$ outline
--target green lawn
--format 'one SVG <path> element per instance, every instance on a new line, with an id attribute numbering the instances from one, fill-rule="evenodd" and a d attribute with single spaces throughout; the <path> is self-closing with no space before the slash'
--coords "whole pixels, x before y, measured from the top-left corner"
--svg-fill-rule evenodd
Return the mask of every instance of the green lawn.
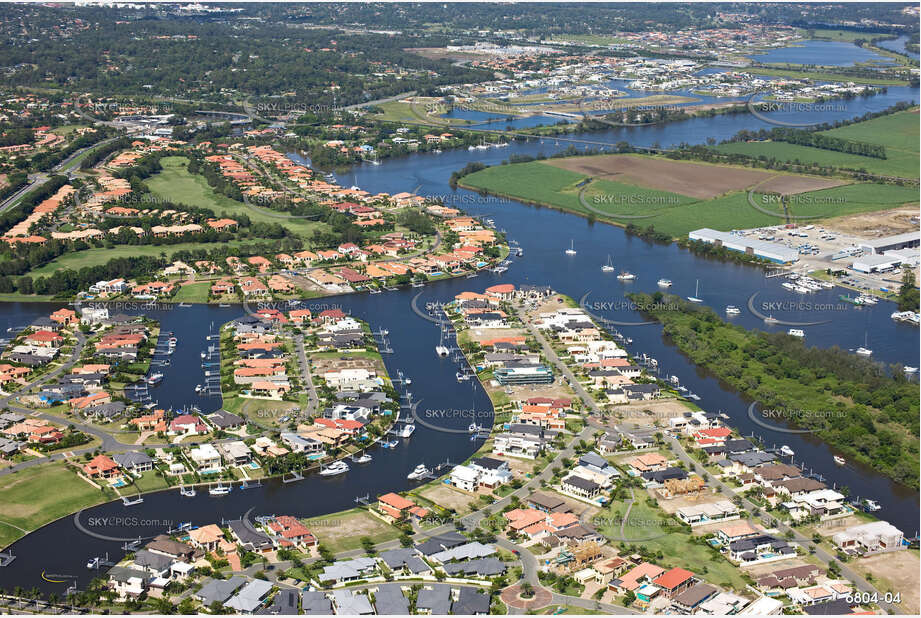
<path id="1" fill-rule="evenodd" d="M 616 520 L 625 515 L 627 509 L 623 503 L 615 503 L 612 510 L 606 509 L 596 516 L 597 530 L 607 537 L 613 539 L 628 539 L 625 544 L 645 547 L 650 552 L 662 552 L 664 558 L 655 560 L 656 564 L 664 568 L 681 567 L 694 571 L 698 576 L 714 584 L 741 590 L 745 589 L 745 583 L 736 567 L 711 548 L 693 541 L 691 536 L 683 532 L 676 519 L 659 509 L 646 504 L 647 493 L 635 490 L 637 498 L 629 512 L 622 536 L 620 530 L 620 524 Z M 614 540 L 613 545 L 618 546 L 621 540 Z M 613 517 L 614 510 L 620 517 Z"/>
<path id="2" fill-rule="evenodd" d="M 203 176 L 190 174 L 186 168 L 188 161 L 186 157 L 174 156 L 161 159 L 162 170 L 145 181 L 152 193 L 167 200 L 188 205 L 211 209 L 218 216 L 233 218 L 244 213 L 252 222 L 273 223 L 280 223 L 297 235 L 306 237 L 312 235 L 315 230 L 324 228 L 326 224 L 304 219 L 290 219 L 268 215 L 263 209 L 252 208 L 215 192 L 208 184 Z"/>
<path id="3" fill-rule="evenodd" d="M 174 302 L 203 303 L 207 303 L 209 296 L 211 282 L 203 281 L 205 282 L 198 282 L 181 286 L 173 298 Z"/>
<path id="4" fill-rule="evenodd" d="M 650 189 L 608 180 L 592 180 L 579 200 L 587 176 L 542 162 L 534 162 L 490 167 L 465 177 L 459 183 L 466 188 L 481 190 L 534 204 L 548 206 L 621 225 L 632 223 L 644 228 L 650 225 L 674 238 L 682 237 L 692 230 L 704 227 L 722 230 L 744 229 L 779 224 L 783 220 L 751 207 L 746 190 L 707 200 L 701 200 L 676 193 Z M 917 200 L 917 189 L 892 185 L 854 184 L 799 195 L 795 203 L 794 214 L 830 217 L 889 208 Z M 629 215 L 651 215 L 639 219 L 617 218 L 614 214 Z M 758 204 L 767 204 L 757 192 L 753 197 Z M 768 206 L 767 210 L 781 212 L 778 208 Z M 611 213 L 612 218 L 606 218 L 603 213 Z"/>
<path id="5" fill-rule="evenodd" d="M 873 38 L 886 35 L 883 33 L 873 33 L 845 30 L 823 29 L 812 29 L 810 30 L 802 29 L 797 31 L 800 36 L 808 38 L 833 41 L 842 42 L 852 42 L 858 39 L 862 39 L 869 40 Z"/>
<path id="6" fill-rule="evenodd" d="M 872 77 L 848 74 L 843 72 L 812 70 L 799 70 L 788 68 L 753 66 L 755 67 L 746 67 L 745 71 L 752 74 L 779 77 L 787 77 L 795 79 L 807 79 L 821 81 L 829 81 L 852 82 L 859 84 L 892 85 L 905 86 L 909 85 L 906 80 Z"/>
<path id="7" fill-rule="evenodd" d="M 78 478 L 60 462 L 46 465 L 37 465 L 0 478 L 0 544 L 3 548 L 25 534 L 17 527 L 31 532 L 43 525 L 81 509 L 100 503 L 111 498 Z"/>

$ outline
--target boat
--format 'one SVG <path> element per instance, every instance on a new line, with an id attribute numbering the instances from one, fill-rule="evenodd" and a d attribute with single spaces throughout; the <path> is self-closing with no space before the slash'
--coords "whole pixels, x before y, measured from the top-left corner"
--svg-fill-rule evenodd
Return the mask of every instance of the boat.
<path id="1" fill-rule="evenodd" d="M 178 339 L 175 337 L 170 337 L 168 340 L 169 345 L 174 346 L 178 343 Z"/>
<path id="2" fill-rule="evenodd" d="M 233 488 L 230 486 L 224 486 L 220 483 L 215 487 L 209 488 L 209 494 L 213 496 L 219 496 L 229 494 Z"/>
<path id="3" fill-rule="evenodd" d="M 390 440 L 392 441 L 384 441 L 380 442 L 380 446 L 383 448 L 393 449 L 394 448 L 399 444 L 399 442 L 395 440 Z"/>
<path id="4" fill-rule="evenodd" d="M 391 431 L 396 436 L 403 438 L 407 438 L 411 436 L 414 432 L 416 428 L 413 423 L 407 423 L 398 428 L 394 427 Z"/>
<path id="5" fill-rule="evenodd" d="M 158 384 L 163 380 L 164 376 L 162 373 L 155 373 L 151 375 L 147 378 L 148 384 L 154 385 Z"/>
<path id="6" fill-rule="evenodd" d="M 468 432 L 471 433 L 478 433 L 483 430 L 479 425 L 474 422 L 475 423 L 471 423 L 468 427 Z"/>
<path id="7" fill-rule="evenodd" d="M 203 351 L 200 354 L 201 359 L 203 359 L 207 358 L 207 353 Z"/>
<path id="8" fill-rule="evenodd" d="M 448 347 L 444 345 L 444 329 L 441 332 L 439 343 L 435 348 L 436 354 L 441 357 L 445 357 L 449 355 L 450 351 Z"/>
<path id="9" fill-rule="evenodd" d="M 609 253 L 607 262 L 601 267 L 602 272 L 614 272 L 615 268 L 614 268 L 610 254 Z"/>
<path id="10" fill-rule="evenodd" d="M 516 251 L 516 256 L 518 257 L 522 257 L 523 255 L 523 250 L 520 248 L 519 247 Z"/>
<path id="11" fill-rule="evenodd" d="M 796 329 L 792 328 L 788 330 L 787 334 L 791 336 L 801 338 L 805 337 L 805 332 L 801 329 Z"/>
<path id="12" fill-rule="evenodd" d="M 782 285 L 781 286 L 791 291 L 795 290 L 798 287 L 794 284 L 789 282 L 784 282 L 780 284 Z"/>
<path id="13" fill-rule="evenodd" d="M 779 450 L 779 453 L 785 456 L 789 457 L 793 457 L 796 453 L 787 445 L 782 445 Z"/>
<path id="14" fill-rule="evenodd" d="M 470 375 L 462 372 L 456 372 L 456 380 L 459 382 L 467 381 L 470 379 Z"/>
<path id="15" fill-rule="evenodd" d="M 204 386 L 200 384 L 198 384 L 194 389 L 196 393 L 199 393 L 203 391 L 204 390 Z"/>
<path id="16" fill-rule="evenodd" d="M 415 281 L 410 284 L 412 288 L 419 288 L 424 287 L 424 283 L 416 281 Z"/>
<path id="17" fill-rule="evenodd" d="M 571 246 L 570 248 L 565 250 L 565 254 L 568 255 L 575 255 L 578 253 L 577 252 L 574 248 L 574 240 L 571 240 Z"/>
<path id="18" fill-rule="evenodd" d="M 903 367 L 903 372 L 907 374 L 914 374 L 918 372 L 918 367 L 906 366 Z"/>
<path id="19" fill-rule="evenodd" d="M 432 473 L 424 464 L 418 464 L 414 469 L 414 470 L 407 475 L 407 479 L 412 480 L 418 480 L 428 476 Z"/>
<path id="20" fill-rule="evenodd" d="M 728 305 L 725 309 L 726 314 L 731 315 L 737 315 L 741 313 L 740 309 L 737 307 L 733 305 Z"/>
<path id="21" fill-rule="evenodd" d="M 625 281 L 632 281 L 636 279 L 635 275 L 627 271 L 623 271 L 616 277 L 620 280 Z"/>
<path id="22" fill-rule="evenodd" d="M 325 467 L 321 468 L 320 475 L 325 476 L 333 476 L 345 473 L 350 470 L 349 466 L 343 461 L 339 460 Z"/>
<path id="23" fill-rule="evenodd" d="M 362 464 L 364 463 L 368 463 L 372 460 L 372 456 L 366 453 L 364 453 L 357 457 L 354 455 L 351 457 L 353 462 Z"/>
<path id="24" fill-rule="evenodd" d="M 864 499 L 864 510 L 868 512 L 875 512 L 881 510 L 882 507 L 875 501 L 870 499 Z"/>
<path id="25" fill-rule="evenodd" d="M 779 320 L 778 320 L 771 315 L 768 316 L 764 318 L 764 322 L 767 324 L 775 324 L 779 323 Z"/>
<path id="26" fill-rule="evenodd" d="M 699 292 L 699 280 L 696 280 L 695 287 L 695 294 L 692 296 L 688 296 L 687 298 L 690 302 L 697 303 L 701 303 L 704 301 L 698 296 Z"/>
<path id="27" fill-rule="evenodd" d="M 835 464 L 839 466 L 844 466 L 846 462 L 844 458 L 834 454 L 833 459 Z"/>
<path id="28" fill-rule="evenodd" d="M 859 297 L 855 298 L 851 297 L 848 295 L 839 295 L 839 299 L 846 302 L 859 306 L 863 304 Z"/>
<path id="29" fill-rule="evenodd" d="M 661 287 L 670 287 L 672 286 L 672 282 L 670 279 L 662 278 L 658 280 L 657 285 Z"/>
<path id="30" fill-rule="evenodd" d="M 180 495 L 187 497 L 195 497 L 197 492 L 193 487 L 180 487 Z"/>
<path id="31" fill-rule="evenodd" d="M 864 346 L 858 347 L 855 351 L 856 354 L 860 356 L 868 357 L 872 355 L 872 349 L 867 348 L 867 335 L 865 331 L 865 341 Z"/>
<path id="32" fill-rule="evenodd" d="M 219 303 L 218 307 L 219 306 L 221 308 L 229 308 L 231 305 L 228 303 Z"/>
<path id="33" fill-rule="evenodd" d="M 178 307 L 184 308 L 188 308 L 192 306 L 190 303 L 189 303 L 182 302 L 178 304 Z"/>

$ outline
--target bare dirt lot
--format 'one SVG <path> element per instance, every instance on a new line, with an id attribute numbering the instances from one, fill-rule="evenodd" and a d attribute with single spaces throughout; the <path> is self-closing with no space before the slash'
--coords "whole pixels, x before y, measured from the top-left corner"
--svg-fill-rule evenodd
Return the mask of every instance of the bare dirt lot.
<path id="1" fill-rule="evenodd" d="M 828 219 L 822 222 L 823 227 L 843 233 L 858 235 L 863 237 L 875 238 L 918 230 L 917 218 L 920 211 L 916 208 L 899 208 L 890 210 L 844 216 Z M 913 216 L 917 221 L 912 221 Z"/>
<path id="2" fill-rule="evenodd" d="M 697 506 L 714 503 L 726 500 L 724 495 L 717 493 L 713 493 L 708 489 L 704 489 L 701 493 L 674 497 L 667 500 L 659 500 L 659 506 L 666 512 L 670 514 L 677 512 L 680 508 Z"/>
<path id="3" fill-rule="evenodd" d="M 828 178 L 822 178 L 805 176 L 783 175 L 778 175 L 758 185 L 757 191 L 767 193 L 775 193 L 781 195 L 789 195 L 831 188 L 847 184 L 845 181 Z"/>
<path id="4" fill-rule="evenodd" d="M 861 559 L 854 566 L 859 573 L 869 572 L 873 574 L 877 587 L 882 593 L 889 592 L 901 595 L 901 608 L 904 613 L 917 615 L 921 606 L 921 599 L 919 599 L 919 569 L 921 562 L 917 553 L 909 549 L 897 552 L 881 554 Z"/>
<path id="5" fill-rule="evenodd" d="M 741 168 L 720 166 L 627 155 L 609 155 L 605 156 L 576 157 L 548 160 L 549 164 L 590 176 L 652 189 L 672 192 L 701 199 L 711 199 L 729 192 L 742 190 L 769 179 L 776 174 Z"/>
<path id="6" fill-rule="evenodd" d="M 477 500 L 476 496 L 460 491 L 451 488 L 443 484 L 438 484 L 421 490 L 418 494 L 444 508 L 454 509 L 459 513 L 465 513 L 470 510 L 469 505 Z"/>

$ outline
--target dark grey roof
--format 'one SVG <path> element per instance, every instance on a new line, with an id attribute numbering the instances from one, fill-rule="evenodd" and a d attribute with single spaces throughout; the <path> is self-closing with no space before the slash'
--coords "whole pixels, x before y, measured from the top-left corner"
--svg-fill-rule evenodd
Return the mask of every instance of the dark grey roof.
<path id="1" fill-rule="evenodd" d="M 772 454 L 759 451 L 752 451 L 754 452 L 732 453 L 727 457 L 732 461 L 737 462 L 748 467 L 754 467 L 775 461 L 776 457 Z"/>
<path id="2" fill-rule="evenodd" d="M 309 615 L 332 615 L 333 613 L 331 600 L 326 597 L 323 591 L 318 590 L 314 591 L 302 591 L 301 596 L 303 613 Z"/>
<path id="3" fill-rule="evenodd" d="M 452 613 L 456 615 L 465 615 L 488 614 L 490 606 L 490 596 L 476 588 L 468 587 L 462 587 L 459 592 L 458 599 L 452 604 Z"/>
<path id="4" fill-rule="evenodd" d="M 416 555 L 414 548 L 399 548 L 401 549 L 388 550 L 380 553 L 379 557 L 390 569 L 397 570 L 404 568 L 415 574 L 427 572 L 432 569 Z"/>
<path id="5" fill-rule="evenodd" d="M 83 414 L 102 416 L 100 417 L 110 418 L 118 415 L 124 412 L 127 407 L 125 403 L 121 402 L 111 402 L 102 404 L 85 409 Z"/>
<path id="6" fill-rule="evenodd" d="M 803 611 L 808 615 L 847 615 L 852 614 L 851 605 L 843 598 L 833 600 L 802 607 Z"/>
<path id="7" fill-rule="evenodd" d="M 572 475 L 563 479 L 563 483 L 573 486 L 588 492 L 592 492 L 600 489 L 600 485 L 588 479 L 576 475 Z"/>
<path id="8" fill-rule="evenodd" d="M 135 553 L 134 563 L 138 566 L 148 568 L 157 572 L 165 571 L 175 561 L 172 557 L 151 552 L 145 549 L 140 549 Z"/>
<path id="9" fill-rule="evenodd" d="M 474 459 L 471 463 L 485 469 L 495 470 L 500 468 L 505 465 L 508 465 L 504 461 L 488 457 L 482 457 Z"/>
<path id="10" fill-rule="evenodd" d="M 582 455 L 579 459 L 579 463 L 583 465 L 592 466 L 602 469 L 610 467 L 610 463 L 607 460 L 596 453 L 592 452 L 589 452 Z"/>
<path id="11" fill-rule="evenodd" d="M 417 609 L 428 610 L 434 615 L 448 615 L 451 604 L 451 589 L 449 585 L 445 584 L 433 584 L 429 587 L 425 587 L 418 592 L 416 605 Z"/>
<path id="12" fill-rule="evenodd" d="M 237 537 L 245 548 L 254 550 L 273 546 L 271 539 L 265 534 L 257 530 L 248 522 L 241 520 L 228 521 L 228 526 Z"/>
<path id="13" fill-rule="evenodd" d="M 470 542 L 467 538 L 458 532 L 450 531 L 445 533 L 441 533 L 434 537 L 422 543 L 415 545 L 414 549 L 425 556 L 429 556 L 437 553 Z"/>
<path id="14" fill-rule="evenodd" d="M 407 598 L 405 597 L 399 584 L 395 583 L 380 584 L 374 596 L 376 613 L 380 615 L 405 615 L 409 614 L 409 603 Z"/>
<path id="15" fill-rule="evenodd" d="M 128 452 L 114 454 L 112 458 L 122 467 L 132 467 L 139 465 L 152 464 L 153 461 L 146 453 L 138 451 L 126 451 Z"/>
<path id="16" fill-rule="evenodd" d="M 220 429 L 242 425 L 246 422 L 244 418 L 222 409 L 220 409 L 207 416 L 208 420 L 218 428 Z"/>
<path id="17" fill-rule="evenodd" d="M 663 470 L 644 472 L 641 476 L 646 480 L 661 483 L 669 479 L 684 479 L 688 477 L 688 473 L 684 469 L 676 467 L 669 467 Z"/>
<path id="18" fill-rule="evenodd" d="M 725 448 L 726 452 L 734 453 L 738 453 L 750 451 L 754 449 L 754 445 L 748 440 L 743 438 L 744 439 L 737 439 L 727 440 L 725 443 Z"/>
<path id="19" fill-rule="evenodd" d="M 487 577 L 504 573 L 506 569 L 505 565 L 498 559 L 492 557 L 488 557 L 461 562 L 456 562 L 444 564 L 442 568 L 448 575 L 465 574 L 473 574 Z"/>
<path id="20" fill-rule="evenodd" d="M 259 615 L 285 615 L 289 616 L 298 614 L 298 603 L 299 595 L 297 590 L 283 589 L 278 592 L 273 599 L 271 604 L 265 607 L 259 609 L 256 613 Z"/>
<path id="21" fill-rule="evenodd" d="M 114 566 L 107 573 L 109 579 L 120 582 L 126 582 L 133 578 L 140 578 L 146 581 L 150 579 L 150 575 L 144 571 L 127 567 Z"/>

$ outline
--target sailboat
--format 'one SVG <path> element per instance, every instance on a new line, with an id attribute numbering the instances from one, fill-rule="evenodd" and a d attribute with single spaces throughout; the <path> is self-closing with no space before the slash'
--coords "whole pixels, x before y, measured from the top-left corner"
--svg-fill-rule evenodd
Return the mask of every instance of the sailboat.
<path id="1" fill-rule="evenodd" d="M 571 240 L 571 246 L 570 248 L 565 250 L 565 254 L 568 255 L 575 255 L 578 253 L 577 252 L 574 248 L 574 240 Z"/>
<path id="2" fill-rule="evenodd" d="M 863 347 L 858 347 L 855 351 L 856 354 L 860 356 L 868 357 L 872 355 L 873 351 L 867 347 L 867 335 L 865 331 L 865 343 Z"/>
<path id="3" fill-rule="evenodd" d="M 699 280 L 696 280 L 695 287 L 695 292 L 694 296 L 688 296 L 687 298 L 690 302 L 697 303 L 701 303 L 704 301 L 698 296 L 699 292 Z"/>
<path id="4" fill-rule="evenodd" d="M 615 268 L 614 268 L 610 254 L 609 253 L 607 262 L 601 267 L 602 272 L 614 272 Z"/>

